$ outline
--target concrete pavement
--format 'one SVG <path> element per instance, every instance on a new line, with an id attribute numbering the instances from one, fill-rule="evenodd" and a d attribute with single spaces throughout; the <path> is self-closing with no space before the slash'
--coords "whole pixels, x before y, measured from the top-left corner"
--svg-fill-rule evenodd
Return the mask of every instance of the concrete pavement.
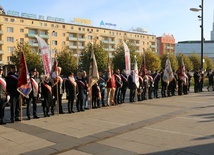
<path id="1" fill-rule="evenodd" d="M 71 114 L 55 115 L 44 119 L 42 113 L 39 113 L 40 119 L 24 120 L 22 122 L 10 123 L 0 127 L 0 154 L 16 155 L 19 154 L 29 155 L 48 154 L 73 155 L 88 155 L 92 154 L 97 155 L 133 155 L 137 154 L 162 155 L 210 155 L 214 154 L 214 92 L 203 92 L 199 93 L 191 93 L 187 95 L 155 99 L 132 103 L 125 103 L 121 105 L 89 110 L 82 112 Z M 64 100 L 65 112 L 67 106 Z"/>

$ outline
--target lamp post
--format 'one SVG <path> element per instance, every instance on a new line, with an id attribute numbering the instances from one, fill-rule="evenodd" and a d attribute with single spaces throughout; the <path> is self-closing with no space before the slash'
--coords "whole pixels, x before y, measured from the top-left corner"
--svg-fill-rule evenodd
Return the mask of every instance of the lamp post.
<path id="1" fill-rule="evenodd" d="M 203 17 L 203 10 L 204 12 L 203 8 L 204 4 L 204 0 L 201 0 L 201 5 L 199 5 L 199 8 L 190 8 L 190 10 L 196 12 L 201 11 L 201 15 L 198 16 L 198 17 L 201 21 L 201 26 L 200 24 L 201 30 L 201 68 L 203 71 L 203 65 L 204 61 L 203 54 L 204 50 L 203 52 L 204 48 L 203 49 L 204 44 L 204 32 Z"/>

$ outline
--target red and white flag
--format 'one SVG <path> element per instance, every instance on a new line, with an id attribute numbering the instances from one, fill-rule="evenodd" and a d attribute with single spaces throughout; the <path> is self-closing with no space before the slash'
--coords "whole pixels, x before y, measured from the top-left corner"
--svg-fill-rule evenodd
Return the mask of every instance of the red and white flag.
<path id="1" fill-rule="evenodd" d="M 126 43 L 124 42 L 123 42 L 125 54 L 125 68 L 127 76 L 130 75 L 131 71 L 131 64 L 130 55 L 130 51 Z"/>
<path id="2" fill-rule="evenodd" d="M 165 67 L 163 77 L 163 81 L 167 83 L 168 84 L 173 80 L 174 76 L 171 66 L 171 63 L 168 57 L 165 64 Z"/>
<path id="3" fill-rule="evenodd" d="M 45 75 L 50 75 L 51 72 L 52 62 L 51 54 L 48 46 L 46 42 L 40 37 L 36 35 L 35 37 L 37 38 L 40 50 L 41 50 L 43 65 L 45 73 Z"/>
<path id="4" fill-rule="evenodd" d="M 135 63 L 133 77 L 133 81 L 136 85 L 138 89 L 139 86 L 139 81 L 138 68 L 137 62 L 135 59 Z"/>

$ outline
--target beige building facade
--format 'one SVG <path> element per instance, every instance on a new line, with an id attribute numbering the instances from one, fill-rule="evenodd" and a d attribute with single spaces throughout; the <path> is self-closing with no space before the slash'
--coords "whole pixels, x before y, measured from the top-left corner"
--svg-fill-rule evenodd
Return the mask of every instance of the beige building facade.
<path id="1" fill-rule="evenodd" d="M 101 27 L 97 27 L 85 24 L 67 23 L 62 20 L 58 20 L 54 19 L 54 21 L 48 20 L 41 17 L 43 16 L 38 17 L 32 16 L 26 14 L 21 16 L 16 12 L 12 14 L 4 13 L 6 14 L 0 14 L 0 65 L 6 65 L 10 63 L 10 57 L 12 53 L 17 42 L 23 43 L 27 42 L 30 46 L 33 52 L 39 52 L 38 42 L 35 35 L 37 35 L 43 38 L 49 46 L 53 56 L 56 51 L 60 51 L 63 47 L 68 46 L 72 54 L 77 57 L 81 55 L 86 45 L 96 39 L 102 42 L 106 51 L 112 56 L 112 54 L 120 43 L 125 40 L 131 42 L 136 48 L 136 52 L 143 53 L 144 50 L 149 49 L 154 52 L 157 52 L 156 41 L 156 36 L 145 33 L 133 31 L 126 31 L 118 30 L 111 28 Z"/>

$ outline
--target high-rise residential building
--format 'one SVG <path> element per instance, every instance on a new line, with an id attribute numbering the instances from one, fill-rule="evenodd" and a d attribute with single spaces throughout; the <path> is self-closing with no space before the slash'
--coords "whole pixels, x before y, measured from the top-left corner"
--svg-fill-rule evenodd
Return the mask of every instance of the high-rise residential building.
<path id="1" fill-rule="evenodd" d="M 165 34 L 161 35 L 163 36 L 157 37 L 157 49 L 158 53 L 160 56 L 166 54 L 175 54 L 175 39 L 173 35 Z"/>
<path id="2" fill-rule="evenodd" d="M 214 41 L 214 13 L 213 15 L 213 22 L 211 34 L 211 41 Z"/>
<path id="3" fill-rule="evenodd" d="M 48 44 L 53 56 L 54 56 L 54 52 L 59 51 L 65 46 L 68 46 L 70 50 L 74 56 L 79 57 L 82 53 L 86 45 L 91 42 L 95 39 L 102 42 L 106 51 L 112 54 L 120 43 L 125 40 L 133 44 L 136 48 L 136 52 L 140 53 L 149 48 L 154 52 L 157 52 L 156 45 L 156 36 L 139 31 L 128 31 L 118 30 L 114 28 L 110 28 L 111 24 L 101 21 L 100 27 L 92 26 L 91 21 L 86 19 L 75 18 L 74 22 L 66 23 L 63 18 L 49 17 L 45 18 L 44 16 L 40 15 L 21 13 L 14 11 L 8 11 L 0 14 L 0 65 L 4 65 L 10 63 L 10 57 L 16 45 L 16 41 L 22 43 L 27 42 L 30 46 L 32 51 L 39 52 L 38 42 L 35 35 L 42 37 Z"/>

